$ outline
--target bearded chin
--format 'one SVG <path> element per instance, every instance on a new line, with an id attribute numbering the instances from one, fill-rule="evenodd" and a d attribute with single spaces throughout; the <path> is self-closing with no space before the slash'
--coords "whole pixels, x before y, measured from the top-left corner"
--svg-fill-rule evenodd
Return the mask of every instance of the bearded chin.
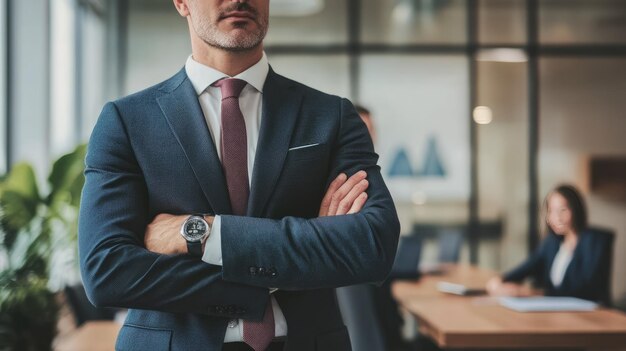
<path id="1" fill-rule="evenodd" d="M 241 33 L 238 35 L 229 35 L 221 32 L 215 27 L 211 27 L 209 28 L 205 28 L 200 32 L 204 35 L 201 36 L 204 42 L 211 46 L 222 50 L 234 52 L 242 52 L 252 50 L 260 45 L 265 36 L 265 30 L 260 30 L 253 32 L 245 33 Z"/>
<path id="2" fill-rule="evenodd" d="M 223 50 L 230 51 L 240 52 L 247 51 L 251 50 L 255 48 L 261 43 L 262 39 L 259 35 L 248 35 L 241 38 L 237 38 L 224 35 L 212 37 L 213 41 L 211 42 L 206 42 L 210 45 Z"/>

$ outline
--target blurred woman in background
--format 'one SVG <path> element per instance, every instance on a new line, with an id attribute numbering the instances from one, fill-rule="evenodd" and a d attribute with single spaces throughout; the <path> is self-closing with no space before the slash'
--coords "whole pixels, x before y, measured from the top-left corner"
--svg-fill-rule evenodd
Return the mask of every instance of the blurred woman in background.
<path id="1" fill-rule="evenodd" d="M 489 294 L 499 296 L 513 296 L 528 295 L 530 291 L 521 284 L 526 277 L 534 277 L 546 296 L 570 296 L 610 305 L 610 285 L 613 233 L 590 229 L 587 224 L 587 213 L 584 201 L 579 192 L 572 185 L 562 185 L 557 187 L 547 195 L 545 202 L 546 213 L 547 235 L 537 250 L 523 263 L 501 277 L 494 277 L 486 284 Z"/>

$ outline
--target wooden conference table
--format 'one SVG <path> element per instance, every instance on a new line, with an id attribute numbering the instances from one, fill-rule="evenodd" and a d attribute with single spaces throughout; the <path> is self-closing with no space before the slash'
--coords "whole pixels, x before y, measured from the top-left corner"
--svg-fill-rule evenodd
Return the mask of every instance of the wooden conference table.
<path id="1" fill-rule="evenodd" d="M 600 309 L 590 312 L 515 312 L 499 305 L 496 298 L 460 296 L 441 293 L 437 289 L 437 282 L 444 281 L 462 284 L 474 288 L 482 288 L 490 277 L 495 276 L 495 272 L 468 266 L 449 266 L 442 275 L 425 275 L 418 281 L 398 281 L 392 284 L 392 293 L 399 303 L 417 318 L 420 333 L 430 337 L 438 346 L 445 349 L 466 348 L 478 349 L 501 348 L 535 348 L 548 349 L 561 348 L 626 350 L 626 315 L 618 311 L 609 309 Z"/>

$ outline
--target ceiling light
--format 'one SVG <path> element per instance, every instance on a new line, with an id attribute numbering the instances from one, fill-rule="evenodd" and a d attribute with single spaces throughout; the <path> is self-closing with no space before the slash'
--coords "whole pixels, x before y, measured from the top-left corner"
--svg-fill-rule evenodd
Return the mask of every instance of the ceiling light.
<path id="1" fill-rule="evenodd" d="M 473 117 L 474 121 L 478 124 L 490 124 L 493 118 L 492 114 L 492 110 L 489 107 L 485 106 L 476 106 L 473 112 Z"/>
<path id="2" fill-rule="evenodd" d="M 502 62 L 512 63 L 527 62 L 528 58 L 524 50 L 520 49 L 502 48 L 496 49 L 485 49 L 478 51 L 476 59 L 479 61 Z"/>

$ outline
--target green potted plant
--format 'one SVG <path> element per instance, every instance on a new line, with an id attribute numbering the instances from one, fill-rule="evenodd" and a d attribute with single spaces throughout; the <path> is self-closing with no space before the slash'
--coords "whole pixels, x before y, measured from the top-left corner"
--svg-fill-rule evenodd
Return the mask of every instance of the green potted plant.
<path id="1" fill-rule="evenodd" d="M 51 279 L 55 264 L 59 257 L 58 252 L 76 252 L 77 221 L 81 190 L 84 183 L 83 171 L 86 146 L 81 144 L 72 152 L 61 157 L 54 163 L 48 178 L 47 195 L 42 197 L 33 168 L 24 162 L 14 165 L 10 171 L 0 179 L 0 350 L 49 350 L 55 335 L 58 309 L 54 293 L 62 287 L 63 272 L 57 272 L 57 279 Z M 74 272 L 78 271 L 77 265 L 74 261 Z"/>

